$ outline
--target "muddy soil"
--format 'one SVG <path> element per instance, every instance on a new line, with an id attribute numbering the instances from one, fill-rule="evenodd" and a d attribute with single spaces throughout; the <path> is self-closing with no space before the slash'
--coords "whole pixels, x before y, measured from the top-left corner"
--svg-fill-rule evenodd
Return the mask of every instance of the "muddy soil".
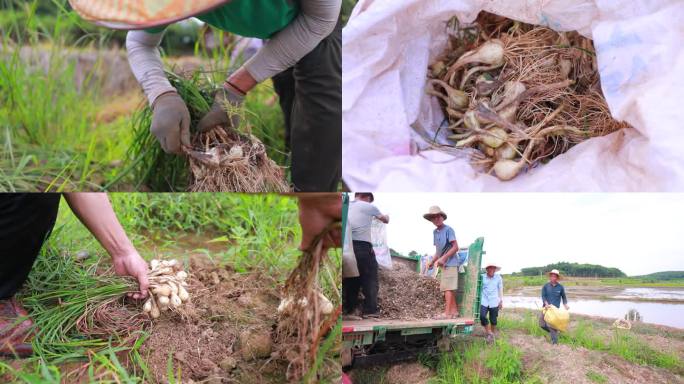
<path id="1" fill-rule="evenodd" d="M 413 319 L 430 318 L 442 312 L 444 307 L 444 300 L 439 288 L 439 280 L 421 275 L 402 264 L 397 263 L 391 271 L 380 269 L 379 274 L 379 287 L 378 302 L 382 317 L 392 319 Z"/>
<path id="2" fill-rule="evenodd" d="M 141 352 L 146 360 L 152 374 L 158 382 L 168 382 L 167 374 L 169 358 L 173 360 L 174 367 L 181 372 L 183 382 L 230 383 L 269 383 L 284 382 L 285 363 L 270 358 L 273 349 L 272 334 L 276 320 L 276 310 L 279 300 L 275 282 L 271 277 L 256 273 L 239 274 L 229 268 L 218 268 L 198 259 L 192 259 L 190 269 L 190 284 L 191 302 L 186 308 L 183 316 L 166 313 L 159 319 L 154 321 L 149 330 L 150 336 L 145 342 Z"/>

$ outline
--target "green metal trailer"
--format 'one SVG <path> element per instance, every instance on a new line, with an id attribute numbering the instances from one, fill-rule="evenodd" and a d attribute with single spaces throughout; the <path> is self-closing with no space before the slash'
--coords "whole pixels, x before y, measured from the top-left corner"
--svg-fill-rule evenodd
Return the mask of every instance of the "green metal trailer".
<path id="1" fill-rule="evenodd" d="M 457 301 L 462 317 L 455 319 L 438 320 L 428 319 L 406 320 L 370 319 L 343 321 L 342 328 L 343 347 L 342 354 L 343 367 L 361 367 L 415 359 L 418 354 L 445 352 L 450 348 L 452 339 L 472 333 L 475 325 L 479 320 L 480 293 L 481 289 L 481 266 L 484 238 L 480 237 L 468 247 L 469 259 L 465 272 L 460 274 L 457 295 Z"/>

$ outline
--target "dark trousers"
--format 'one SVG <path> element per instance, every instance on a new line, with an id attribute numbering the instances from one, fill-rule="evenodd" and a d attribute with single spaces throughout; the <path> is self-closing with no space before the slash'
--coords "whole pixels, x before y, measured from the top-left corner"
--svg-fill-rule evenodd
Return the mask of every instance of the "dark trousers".
<path id="1" fill-rule="evenodd" d="M 291 168 L 292 182 L 296 191 L 309 192 L 327 192 L 336 191 L 341 177 L 341 150 L 342 146 L 341 131 L 341 107 L 342 97 L 341 80 L 342 76 L 341 61 L 341 32 L 342 26 L 339 21 L 337 27 L 329 36 L 322 40 L 316 48 L 305 56 L 291 68 L 273 77 L 274 88 L 279 96 L 280 104 L 284 114 L 286 130 L 286 142 L 291 154 Z"/>
<path id="2" fill-rule="evenodd" d="M 44 242 L 49 235 L 55 223 L 58 211 L 60 195 L 56 194 L 42 193 L 38 194 L 0 194 L 0 299 L 7 299 L 12 297 L 23 285 Z"/>
<path id="3" fill-rule="evenodd" d="M 486 326 L 491 322 L 492 325 L 495 326 L 497 325 L 497 321 L 499 308 L 497 307 L 492 308 L 481 305 L 480 312 L 480 320 L 482 326 Z M 486 318 L 489 313 L 489 320 Z"/>
<path id="4" fill-rule="evenodd" d="M 351 313 L 358 307 L 358 301 L 359 291 L 363 292 L 364 297 L 363 310 L 363 314 L 374 314 L 378 312 L 377 304 L 378 284 L 378 265 L 371 243 L 363 241 L 353 241 L 353 247 L 359 273 L 359 277 L 347 278 L 343 279 L 343 301 L 345 313 Z"/>
<path id="5" fill-rule="evenodd" d="M 558 341 L 558 330 L 555 329 L 548 325 L 544 319 L 544 315 L 543 311 L 540 315 L 539 320 L 539 324 L 541 328 L 550 333 L 552 343 L 557 345 Z"/>

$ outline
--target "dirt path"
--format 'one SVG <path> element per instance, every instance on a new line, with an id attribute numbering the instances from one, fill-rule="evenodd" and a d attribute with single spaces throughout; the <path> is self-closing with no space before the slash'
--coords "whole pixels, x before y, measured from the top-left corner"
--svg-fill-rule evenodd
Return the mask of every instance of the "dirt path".
<path id="1" fill-rule="evenodd" d="M 607 383 L 631 383 L 635 384 L 648 383 L 660 383 L 665 384 L 684 383 L 684 379 L 664 369 L 637 365 L 629 362 L 621 358 L 607 353 L 588 350 L 584 348 L 575 348 L 565 345 L 552 345 L 545 339 L 516 332 L 511 332 L 508 341 L 521 351 L 524 372 L 535 373 L 546 383 L 566 383 L 570 384 L 595 383 L 589 377 L 604 377 Z"/>

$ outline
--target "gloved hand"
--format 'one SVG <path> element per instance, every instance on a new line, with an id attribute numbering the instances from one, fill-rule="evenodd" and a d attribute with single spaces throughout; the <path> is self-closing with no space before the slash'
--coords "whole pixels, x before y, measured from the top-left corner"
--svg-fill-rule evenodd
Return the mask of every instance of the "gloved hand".
<path id="1" fill-rule="evenodd" d="M 244 96 L 233 90 L 224 86 L 218 90 L 214 98 L 214 102 L 210 110 L 199 122 L 197 127 L 199 132 L 206 132 L 219 125 L 236 128 L 240 125 L 240 115 L 230 110 L 242 107 Z"/>
<path id="2" fill-rule="evenodd" d="M 182 154 L 182 146 L 190 147 L 190 116 L 189 111 L 185 103 L 177 93 L 173 92 L 168 92 L 158 97 L 155 101 L 152 108 L 153 112 L 151 130 L 166 153 Z"/>

